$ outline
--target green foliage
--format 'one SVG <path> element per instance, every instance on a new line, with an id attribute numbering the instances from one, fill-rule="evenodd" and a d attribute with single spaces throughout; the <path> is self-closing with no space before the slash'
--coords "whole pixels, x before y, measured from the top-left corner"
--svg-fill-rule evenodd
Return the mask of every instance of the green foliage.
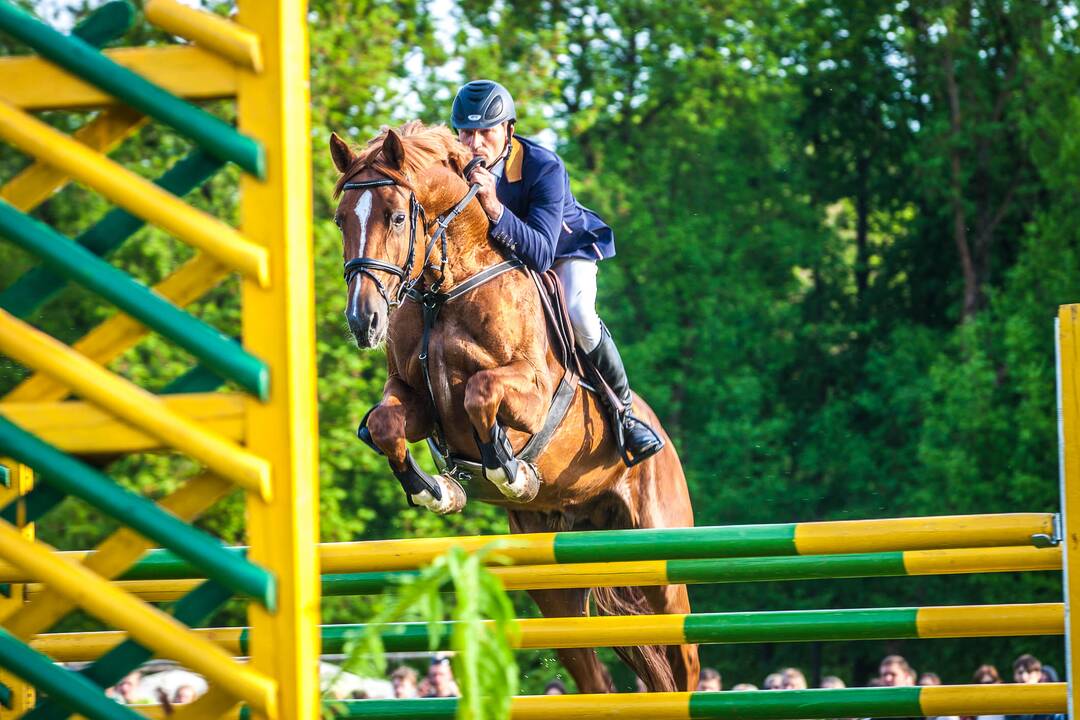
<path id="1" fill-rule="evenodd" d="M 346 645 L 347 658 L 341 669 L 370 677 L 385 677 L 387 669 L 380 625 L 417 619 L 427 623 L 431 652 L 439 647 L 447 620 L 453 622 L 450 638 L 454 674 L 461 693 L 457 714 L 458 720 L 493 720 L 509 716 L 510 701 L 518 689 L 518 668 L 509 640 L 517 631 L 515 611 L 500 581 L 484 566 L 492 552 L 497 552 L 497 545 L 469 555 L 459 548 L 453 548 L 419 573 L 401 584 L 372 619 L 364 634 L 350 639 Z M 453 587 L 453 603 L 449 606 L 442 592 L 445 587 Z"/>
<path id="2" fill-rule="evenodd" d="M 619 256 L 601 265 L 599 310 L 623 350 L 634 386 L 658 412 L 682 456 L 700 525 L 1052 509 L 1058 507 L 1052 321 L 1056 305 L 1080 300 L 1080 208 L 1074 198 L 1080 182 L 1080 33 L 1072 4 L 953 0 L 936 3 L 818 0 L 799 2 L 607 2 L 315 0 L 310 5 L 316 316 L 322 534 L 324 541 L 506 532 L 502 511 L 474 504 L 450 519 L 407 508 L 385 462 L 356 442 L 353 428 L 382 390 L 385 357 L 356 350 L 344 326 L 339 236 L 332 222 L 330 131 L 362 143 L 384 124 L 409 119 L 446 120 L 452 91 L 465 77 L 492 76 L 505 82 L 518 99 L 520 133 L 553 142 L 570 167 L 574 193 L 615 229 Z M 1059 576 L 1040 574 L 694 587 L 695 610 L 782 609 L 1059 600 Z M 975 640 L 706 647 L 702 657 L 732 681 L 760 681 L 765 673 L 789 663 L 861 684 L 886 652 L 898 651 L 955 683 L 984 661 L 1004 666 L 1026 649 L 1061 668 L 1064 655 L 1059 640 Z M 110 259 L 146 283 L 156 282 L 189 258 L 191 251 L 161 231 L 145 228 Z M 111 367 L 155 391 L 191 367 L 192 359 L 151 336 Z M 123 482 L 157 497 L 197 470 L 182 457 L 96 458 Z M 61 339 L 73 341 L 113 312 L 82 291 L 70 288 L 30 320 Z M 155 177 L 189 150 L 189 143 L 152 123 L 111 154 L 145 177 Z M 87 547 L 112 526 L 77 502 L 69 502 L 42 522 L 42 537 L 64 548 Z M 73 236 L 109 209 L 100 195 L 69 185 L 34 212 Z M 241 334 L 236 283 L 231 279 L 191 307 L 196 314 L 232 336 Z M 197 207 L 236 222 L 236 170 L 226 170 L 188 198 Z M 242 539 L 242 500 L 234 495 L 200 522 L 232 542 Z M 521 653 L 527 691 L 536 691 L 557 671 L 551 653 Z M 368 599 L 334 598 L 324 602 L 325 622 L 346 622 L 376 611 Z M 0 245 L 0 286 L 9 283 L 35 261 Z M 0 178 L 12 177 L 29 159 L 0 145 Z M 139 22 L 122 44 L 173 41 Z M 93 114 L 63 112 L 41 117 L 72 132 Z M 0 367 L 0 384 L 12 387 L 26 372 L 8 363 Z M 519 616 L 536 613 L 524 596 L 514 598 Z M 232 106 L 220 102 L 209 108 L 229 120 Z M 0 53 L 25 51 L 0 36 Z M 235 607 L 218 622 L 241 619 Z"/>

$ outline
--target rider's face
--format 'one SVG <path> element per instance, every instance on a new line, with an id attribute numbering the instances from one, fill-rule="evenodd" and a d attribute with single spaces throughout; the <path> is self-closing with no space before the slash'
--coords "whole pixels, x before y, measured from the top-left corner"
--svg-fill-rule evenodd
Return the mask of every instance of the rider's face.
<path id="1" fill-rule="evenodd" d="M 458 131 L 459 141 L 472 152 L 474 157 L 482 157 L 489 168 L 500 156 L 505 148 L 508 135 L 508 123 L 504 123 L 492 128 L 482 129 L 463 129 Z"/>

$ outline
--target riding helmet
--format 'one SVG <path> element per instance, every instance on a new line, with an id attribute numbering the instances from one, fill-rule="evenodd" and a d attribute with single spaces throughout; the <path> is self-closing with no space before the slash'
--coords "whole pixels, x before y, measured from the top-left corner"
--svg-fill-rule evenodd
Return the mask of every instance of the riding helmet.
<path id="1" fill-rule="evenodd" d="M 467 83 L 460 88 L 453 102 L 451 123 L 455 129 L 484 129 L 494 127 L 504 122 L 517 120 L 513 98 L 507 89 L 499 83 L 489 80 L 475 80 Z"/>

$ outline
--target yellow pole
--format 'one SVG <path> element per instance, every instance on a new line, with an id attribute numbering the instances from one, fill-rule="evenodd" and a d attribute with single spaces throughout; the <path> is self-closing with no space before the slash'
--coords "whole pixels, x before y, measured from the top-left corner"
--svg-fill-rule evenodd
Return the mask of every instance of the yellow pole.
<path id="1" fill-rule="evenodd" d="M 261 458 L 209 432 L 185 417 L 168 409 L 163 400 L 103 368 L 57 340 L 41 332 L 0 309 L 0 351 L 20 363 L 50 375 L 67 385 L 79 395 L 160 440 L 167 446 L 176 448 L 203 462 L 210 469 L 247 489 L 266 496 L 270 491 L 269 465 Z"/>
<path id="2" fill-rule="evenodd" d="M 267 175 L 263 183 L 246 174 L 241 177 L 241 225 L 244 235 L 261 239 L 270 251 L 272 286 L 264 290 L 248 280 L 242 284 L 243 332 L 247 348 L 271 366 L 271 403 L 249 403 L 246 446 L 272 464 L 273 498 L 269 503 L 248 496 L 248 529 L 251 560 L 277 573 L 279 590 L 278 610 L 272 617 L 254 603 L 249 604 L 252 666 L 278 680 L 280 717 L 290 720 L 317 720 L 320 716 L 318 665 L 320 649 L 319 629 L 318 478 L 312 230 L 309 69 L 307 3 L 303 0 L 240 0 L 237 21 L 259 36 L 265 60 L 262 74 L 240 73 L 238 100 L 239 131 L 262 142 L 267 156 Z"/>
<path id="3" fill-rule="evenodd" d="M 1068 716 L 1075 717 L 1074 693 L 1080 684 L 1080 622 L 1073 603 L 1080 598 L 1080 381 L 1080 304 L 1060 306 L 1056 325 L 1057 335 L 1057 377 L 1059 432 L 1059 466 L 1064 547 L 1063 582 L 1066 619 L 1066 678 L 1068 685 Z"/>
<path id="4" fill-rule="evenodd" d="M 262 54 L 258 36 L 239 25 L 213 13 L 186 6 L 174 0 L 147 0 L 143 9 L 148 21 L 174 35 L 185 38 L 249 70 L 260 72 L 262 68 Z"/>
<path id="5" fill-rule="evenodd" d="M 11 708 L 0 706 L 0 720 L 11 720 L 21 716 L 34 707 L 36 700 L 36 692 L 34 687 L 17 676 L 5 670 L 0 670 L 0 680 L 11 690 L 12 696 Z M 0 486 L 0 507 L 6 506 L 14 500 L 23 497 L 33 489 L 34 477 L 32 469 L 7 458 L 0 462 L 8 471 L 8 487 Z M 20 583 L 11 583 L 7 597 L 0 594 L 0 624 L 6 623 L 8 618 L 22 609 L 27 598 L 27 585 Z M 16 525 L 26 539 L 33 540 L 35 533 L 33 524 L 25 522 L 21 509 Z"/>
<path id="6" fill-rule="evenodd" d="M 170 193 L 77 141 L 7 103 L 0 101 L 0 136 L 25 152 L 61 169 L 74 178 L 97 190 L 128 211 L 166 230 L 186 242 L 205 251 L 264 286 L 269 282 L 267 249 L 256 244 L 224 222 L 193 208 Z"/>
<path id="7" fill-rule="evenodd" d="M 124 628 L 140 643 L 176 660 L 207 677 L 210 683 L 217 685 L 273 717 L 276 704 L 276 690 L 274 681 L 250 667 L 236 663 L 224 650 L 196 636 L 174 618 L 116 588 L 108 581 L 82 565 L 62 559 L 47 545 L 28 540 L 21 535 L 19 529 L 0 519 L 0 553 L 13 563 L 72 600 L 89 613 L 113 626 Z"/>

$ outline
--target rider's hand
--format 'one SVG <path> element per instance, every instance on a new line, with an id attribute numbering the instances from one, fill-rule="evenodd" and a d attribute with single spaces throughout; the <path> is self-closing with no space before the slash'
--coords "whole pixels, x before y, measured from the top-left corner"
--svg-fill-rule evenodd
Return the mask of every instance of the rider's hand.
<path id="1" fill-rule="evenodd" d="M 490 221 L 495 222 L 500 218 L 503 211 L 503 206 L 496 196 L 496 187 L 497 179 L 486 167 L 478 166 L 472 172 L 470 179 L 471 183 L 476 183 L 480 186 L 476 196 Z"/>

